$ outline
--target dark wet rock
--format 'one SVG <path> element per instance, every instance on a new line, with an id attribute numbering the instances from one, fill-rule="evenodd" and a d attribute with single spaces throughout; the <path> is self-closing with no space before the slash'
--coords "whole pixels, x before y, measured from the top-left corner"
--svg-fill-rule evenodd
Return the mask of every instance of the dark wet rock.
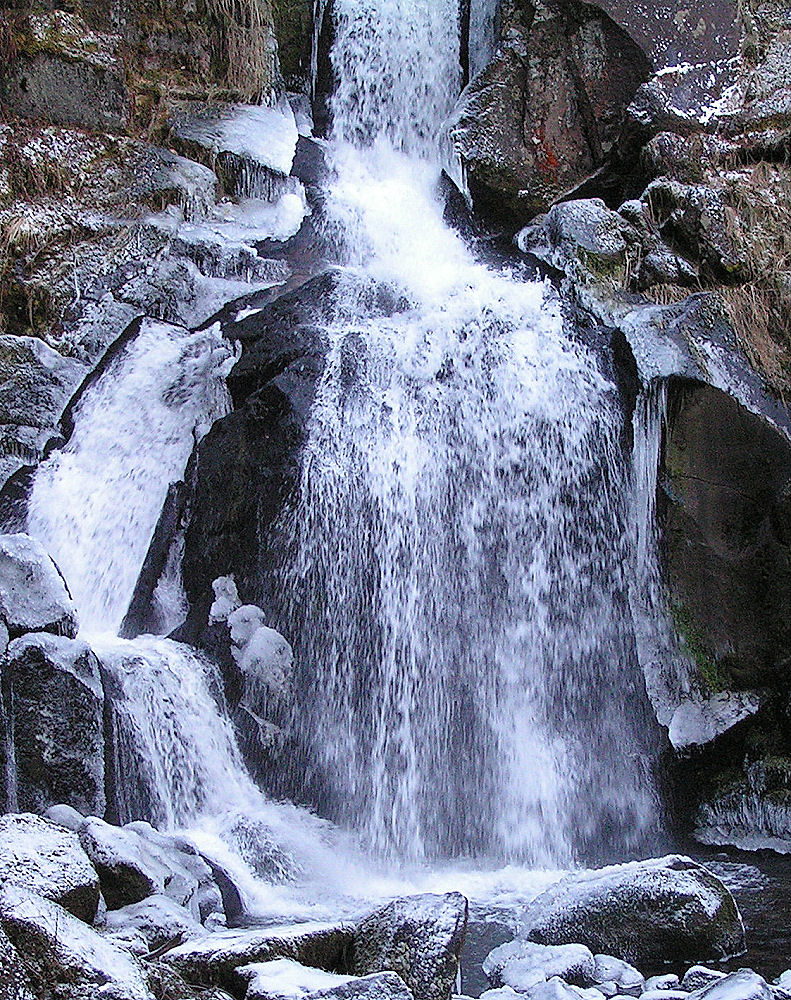
<path id="1" fill-rule="evenodd" d="M 140 965 L 124 950 L 101 937 L 96 931 L 55 903 L 39 895 L 11 884 L 5 884 L 0 891 L 0 926 L 19 954 L 23 955 L 38 996 L 47 996 L 60 985 L 71 990 L 65 995 L 79 998 L 102 995 L 101 988 L 116 1000 L 153 1000 Z"/>
<path id="2" fill-rule="evenodd" d="M 195 941 L 184 944 L 166 953 L 162 960 L 191 982 L 207 986 L 218 985 L 234 993 L 244 988 L 245 980 L 238 972 L 242 967 L 279 958 L 293 959 L 301 964 L 331 971 L 345 969 L 345 956 L 353 940 L 354 930 L 350 925 L 310 923 L 268 928 L 261 930 L 237 930 L 216 933 Z"/>
<path id="3" fill-rule="evenodd" d="M 465 90 L 454 113 L 452 137 L 466 167 L 469 186 L 477 209 L 495 220 L 525 222 L 581 183 L 604 162 L 618 135 L 628 102 L 650 74 L 649 61 L 625 31 L 598 9 L 577 4 L 536 16 L 529 28 L 514 26 L 494 61 Z"/>
<path id="4" fill-rule="evenodd" d="M 13 638 L 28 632 L 44 631 L 74 638 L 77 631 L 76 611 L 63 579 L 54 563 L 39 542 L 24 534 L 0 535 L 0 614 Z"/>
<path id="5" fill-rule="evenodd" d="M 97 818 L 88 818 L 79 829 L 80 841 L 99 875 L 103 894 L 111 911 L 158 894 L 164 894 L 180 906 L 186 907 L 196 921 L 221 908 L 221 898 L 208 865 L 191 845 L 174 837 L 158 833 L 149 824 L 138 822 L 122 827 L 115 827 Z"/>
<path id="6" fill-rule="evenodd" d="M 96 914 L 99 900 L 99 878 L 82 847 L 76 834 L 50 821 L 29 813 L 3 815 L 0 819 L 0 879 L 3 884 L 16 885 L 41 895 L 58 904 L 83 921 L 92 922 Z"/>
<path id="7" fill-rule="evenodd" d="M 522 940 L 515 940 L 499 947 L 488 955 L 483 965 L 484 972 L 493 987 L 510 986 L 518 992 L 527 992 L 531 975 L 539 971 L 546 980 L 556 976 L 568 983 L 582 987 L 591 986 L 595 977 L 595 963 L 593 954 L 586 946 L 576 944 L 544 945 Z"/>
<path id="8" fill-rule="evenodd" d="M 235 322 L 236 309 L 229 311 L 228 322 L 222 321 L 227 336 L 243 344 L 243 355 L 227 379 L 237 409 L 214 424 L 197 448 L 190 494 L 191 519 L 187 530 L 183 570 L 186 592 L 192 606 L 204 605 L 200 616 L 202 629 L 211 603 L 211 584 L 217 578 L 233 574 L 243 599 L 262 605 L 260 541 L 278 516 L 298 480 L 300 458 L 310 408 L 329 344 L 317 321 L 331 296 L 335 277 L 323 275 L 267 306 L 265 295 L 261 310 Z M 255 299 L 246 301 L 247 309 L 255 309 Z"/>
<path id="9" fill-rule="evenodd" d="M 756 688 L 780 678 L 791 655 L 791 626 L 787 614 L 791 593 L 791 568 L 787 559 L 791 518 L 791 444 L 786 435 L 768 421 L 749 412 L 727 393 L 696 382 L 672 383 L 664 460 L 663 518 L 666 577 L 676 625 L 703 674 L 714 687 Z"/>
<path id="10" fill-rule="evenodd" d="M 17 54 L 0 78 L 0 96 L 7 111 L 18 116 L 47 121 L 60 125 L 74 125 L 105 131 L 122 131 L 129 122 L 131 110 L 130 96 L 126 88 L 124 68 L 119 55 L 119 36 L 89 31 L 82 18 L 62 10 L 31 15 L 18 27 L 15 42 Z"/>
<path id="11" fill-rule="evenodd" d="M 21 637 L 10 644 L 7 661 L 3 668 L 3 682 L 13 734 L 13 756 L 19 808 L 40 812 L 57 803 L 66 803 L 83 813 L 102 814 L 105 808 L 104 767 L 104 696 L 96 657 L 85 642 L 67 637 L 37 633 Z"/>
<path id="12" fill-rule="evenodd" d="M 394 971 L 399 975 L 417 1000 L 449 1000 L 456 977 L 466 930 L 468 906 L 467 901 L 459 892 L 442 895 L 427 894 L 397 899 L 378 910 L 361 922 L 355 933 L 350 962 L 350 971 L 356 975 L 365 975 L 386 970 Z"/>
<path id="13" fill-rule="evenodd" d="M 565 878 L 541 894 L 528 908 L 522 922 L 521 935 L 529 940 L 554 944 L 582 942 L 595 952 L 606 952 L 638 966 L 667 961 L 687 961 L 709 956 L 720 959 L 740 954 L 745 948 L 744 927 L 735 901 L 723 884 L 705 868 L 687 858 L 671 856 L 665 858 L 626 864 Z"/>
<path id="14" fill-rule="evenodd" d="M 0 928 L 0 980 L 7 991 L 7 995 L 14 1000 L 37 1000 L 34 991 L 34 984 L 31 978 L 29 968 L 4 931 Z"/>
<path id="15" fill-rule="evenodd" d="M 109 911 L 107 915 L 106 927 L 109 932 L 123 932 L 136 931 L 142 935 L 147 945 L 147 954 L 166 944 L 179 944 L 191 938 L 203 936 L 205 932 L 200 923 L 183 907 L 165 895 L 152 895 L 141 901 L 121 908 Z"/>

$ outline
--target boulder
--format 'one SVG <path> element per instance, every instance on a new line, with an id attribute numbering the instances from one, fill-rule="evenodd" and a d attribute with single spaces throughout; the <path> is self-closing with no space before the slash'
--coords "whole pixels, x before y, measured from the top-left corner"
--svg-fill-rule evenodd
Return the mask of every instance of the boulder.
<path id="1" fill-rule="evenodd" d="M 635 965 L 686 961 L 709 957 L 724 959 L 742 953 L 745 947 L 744 926 L 734 899 L 724 885 L 704 867 L 685 857 L 672 856 L 615 866 L 567 877 L 538 896 L 527 909 L 522 925 L 522 936 L 528 940 L 548 944 L 584 942 L 592 951 L 611 954 Z"/>
<path id="2" fill-rule="evenodd" d="M 650 62 L 625 31 L 594 6 L 558 5 L 558 11 L 542 6 L 528 24 L 516 18 L 505 23 L 506 38 L 495 58 L 461 95 L 451 125 L 451 136 L 466 168 L 467 180 L 476 208 L 504 222 L 526 222 L 576 187 L 602 164 L 617 138 L 631 98 L 650 75 Z M 566 6 L 574 7 L 569 17 Z"/>
<path id="3" fill-rule="evenodd" d="M 632 965 L 611 955 L 598 954 L 593 957 L 595 962 L 593 979 L 594 983 L 601 984 L 612 982 L 619 988 L 615 991 L 619 994 L 629 994 L 637 996 L 643 991 L 645 980 L 642 974 Z"/>
<path id="4" fill-rule="evenodd" d="M 679 978 L 676 974 L 670 973 L 671 974 L 658 975 L 650 977 L 645 981 L 644 988 L 644 992 L 653 991 L 665 991 L 676 990 L 679 986 Z"/>
<path id="5" fill-rule="evenodd" d="M 12 884 L 5 884 L 0 890 L 0 926 L 18 952 L 23 955 L 38 996 L 47 995 L 61 984 L 72 990 L 67 996 L 112 996 L 114 1000 L 153 1000 L 142 969 L 127 952 L 101 937 L 96 931 L 61 907 L 37 894 Z"/>
<path id="6" fill-rule="evenodd" d="M 327 970 L 342 968 L 348 950 L 354 941 L 355 931 L 351 925 L 306 923 L 288 926 L 279 926 L 258 930 L 232 930 L 211 934 L 168 951 L 163 957 L 163 963 L 171 967 L 190 982 L 207 986 L 220 986 L 234 993 L 244 987 L 245 981 L 239 972 L 242 967 L 282 958 L 292 959 L 300 964 Z"/>
<path id="7" fill-rule="evenodd" d="M 72 807 L 65 804 L 57 804 L 48 808 L 44 813 L 44 817 L 54 823 L 76 833 L 83 822 L 85 817 Z"/>
<path id="8" fill-rule="evenodd" d="M 203 936 L 205 932 L 202 926 L 184 907 L 180 906 L 167 896 L 157 894 L 150 896 L 140 902 L 128 905 L 119 909 L 107 911 L 106 930 L 112 933 L 125 933 L 136 932 L 142 936 L 146 945 L 146 952 L 151 952 L 168 943 L 179 944 L 189 939 Z"/>
<path id="9" fill-rule="evenodd" d="M 556 976 L 548 980 L 538 983 L 530 989 L 528 995 L 531 1000 L 580 1000 L 579 992 L 578 988 L 568 985 L 564 980 Z"/>
<path id="10" fill-rule="evenodd" d="M 140 822 L 117 828 L 98 818 L 88 818 L 79 829 L 80 841 L 99 874 L 103 894 L 111 911 L 162 893 L 180 906 L 186 907 L 196 920 L 206 916 L 211 912 L 222 909 L 221 898 L 209 866 L 191 846 L 177 838 L 159 834 L 146 823 Z"/>
<path id="11" fill-rule="evenodd" d="M 499 947 L 490 952 L 483 964 L 483 970 L 493 987 L 508 985 L 520 992 L 526 992 L 534 983 L 527 984 L 531 973 L 541 972 L 544 980 L 558 976 L 568 983 L 585 987 L 595 981 L 595 962 L 593 954 L 586 946 L 576 944 L 544 945 L 522 940 L 515 940 Z"/>
<path id="12" fill-rule="evenodd" d="M 10 636 L 14 638 L 28 632 L 44 631 L 73 638 L 77 632 L 76 609 L 64 581 L 55 564 L 39 542 L 25 534 L 0 535 L 0 615 L 7 625 Z"/>
<path id="13" fill-rule="evenodd" d="M 731 973 L 689 994 L 690 1000 L 772 1000 L 772 989 L 760 975 L 749 969 L 741 969 L 736 972 Z"/>
<path id="14" fill-rule="evenodd" d="M 682 978 L 680 985 L 682 989 L 688 992 L 694 992 L 714 984 L 725 977 L 726 973 L 716 970 L 708 968 L 702 965 L 696 965 L 689 968 Z"/>
<path id="15" fill-rule="evenodd" d="M 11 694 L 9 705 L 13 735 L 13 751 L 16 773 L 17 801 L 20 808 L 40 812 L 57 803 L 65 803 L 86 814 L 101 814 L 105 811 L 104 698 L 97 659 L 86 642 L 61 636 L 37 633 L 23 636 L 10 644 L 3 674 Z"/>
<path id="16" fill-rule="evenodd" d="M 295 181 L 289 177 L 297 146 L 298 132 L 293 112 L 288 101 L 284 98 L 275 107 L 259 105 L 212 105 L 177 113 L 169 135 L 170 145 L 191 159 L 201 161 L 216 169 L 224 189 L 229 195 L 274 201 L 282 194 L 294 189 Z"/>
<path id="17" fill-rule="evenodd" d="M 80 919 L 89 923 L 94 920 L 99 902 L 99 879 L 75 833 L 41 817 L 30 814 L 6 814 L 0 818 L 0 878 L 3 884 L 16 885 L 41 895 L 58 904 Z"/>
<path id="18" fill-rule="evenodd" d="M 707 699 L 699 698 L 691 698 L 682 702 L 673 714 L 668 733 L 672 745 L 679 750 L 712 742 L 717 737 L 739 723 L 755 715 L 761 707 L 762 699 L 760 692 L 743 692 L 721 691 Z"/>
<path id="19" fill-rule="evenodd" d="M 442 895 L 426 894 L 396 899 L 376 911 L 360 923 L 355 933 L 350 956 L 350 971 L 356 975 L 363 976 L 389 969 L 397 973 L 417 1000 L 449 1000 L 457 974 L 467 924 L 468 904 L 466 898 L 458 892 Z"/>
<path id="20" fill-rule="evenodd" d="M 246 1000 L 297 1000 L 302 997 L 320 998 L 328 1000 L 353 1000 L 358 997 L 368 1000 L 409 1000 L 411 996 L 404 983 L 394 972 L 384 972 L 361 978 L 326 972 L 318 969 L 306 967 L 288 959 L 277 959 L 268 962 L 252 964 L 238 969 L 239 978 L 247 982 Z"/>

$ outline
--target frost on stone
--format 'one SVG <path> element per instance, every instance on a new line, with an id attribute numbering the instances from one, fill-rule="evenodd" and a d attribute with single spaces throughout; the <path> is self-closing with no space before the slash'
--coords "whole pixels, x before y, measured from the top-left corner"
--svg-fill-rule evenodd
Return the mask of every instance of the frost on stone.
<path id="1" fill-rule="evenodd" d="M 255 704 L 262 700 L 266 701 L 283 696 L 288 688 L 293 660 L 293 654 L 290 645 L 280 633 L 264 625 L 264 615 L 260 608 L 253 605 L 242 605 L 227 615 L 232 645 L 231 652 L 245 679 L 246 701 L 251 701 Z"/>
<path id="2" fill-rule="evenodd" d="M 116 988 L 119 1000 L 152 1000 L 140 966 L 130 955 L 58 905 L 32 892 L 7 883 L 0 891 L 0 924 L 12 943 L 24 942 L 23 951 L 35 964 L 39 963 L 50 984 L 67 983 L 94 987 L 98 996 L 107 995 L 109 986 Z"/>
<path id="3" fill-rule="evenodd" d="M 594 956 L 595 963 L 593 980 L 601 984 L 612 982 L 618 987 L 618 992 L 639 994 L 643 989 L 645 981 L 643 975 L 631 964 L 613 956 L 602 954 L 598 954 Z"/>
<path id="4" fill-rule="evenodd" d="M 328 972 L 303 965 L 291 959 L 283 958 L 260 963 L 252 963 L 239 969 L 237 974 L 248 983 L 247 997 L 281 997 L 290 1000 L 321 991 L 328 990 L 348 982 L 354 981 L 356 977 Z"/>
<path id="5" fill-rule="evenodd" d="M 558 976 L 570 983 L 586 985 L 594 979 L 595 964 L 593 955 L 587 947 L 572 943 L 560 945 L 546 945 L 520 940 L 516 940 L 496 948 L 488 955 L 483 964 L 483 971 L 493 986 L 507 985 L 522 993 L 526 992 L 539 982 Z"/>
<path id="6" fill-rule="evenodd" d="M 690 699 L 682 702 L 673 715 L 669 729 L 669 738 L 676 750 L 708 743 L 740 722 L 756 713 L 761 707 L 761 698 L 759 692 L 740 692 L 722 691 L 707 699 Z"/>
<path id="7" fill-rule="evenodd" d="M 75 833 L 43 818 L 30 814 L 8 814 L 0 818 L 0 880 L 7 885 L 16 884 L 58 903 L 82 920 L 93 921 L 99 898 L 99 879 Z"/>
<path id="8" fill-rule="evenodd" d="M 740 969 L 688 995 L 690 1000 L 772 1000 L 772 990 L 762 977 L 750 969 Z"/>
<path id="9" fill-rule="evenodd" d="M 0 536 L 0 615 L 7 625 L 11 636 L 18 636 L 26 632 L 45 631 L 72 637 L 77 633 L 76 609 L 62 576 L 51 558 L 39 542 L 25 534 L 9 534 Z"/>

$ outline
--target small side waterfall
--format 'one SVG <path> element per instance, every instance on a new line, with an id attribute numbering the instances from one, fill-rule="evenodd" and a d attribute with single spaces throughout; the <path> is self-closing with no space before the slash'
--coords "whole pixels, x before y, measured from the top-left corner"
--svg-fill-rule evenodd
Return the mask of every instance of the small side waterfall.
<path id="1" fill-rule="evenodd" d="M 74 429 L 69 442 L 37 469 L 29 505 L 28 531 L 48 549 L 70 585 L 84 632 L 116 632 L 127 609 L 170 482 L 181 479 L 194 442 L 229 406 L 224 380 L 231 352 L 214 330 L 191 333 L 182 327 L 146 320 L 135 337 L 120 349 L 78 402 L 73 415 Z"/>

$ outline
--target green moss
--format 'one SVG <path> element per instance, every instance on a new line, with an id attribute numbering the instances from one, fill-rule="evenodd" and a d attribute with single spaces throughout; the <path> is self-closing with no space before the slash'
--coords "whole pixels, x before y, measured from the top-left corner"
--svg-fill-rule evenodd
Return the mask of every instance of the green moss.
<path id="1" fill-rule="evenodd" d="M 685 649 L 695 662 L 700 679 L 712 694 L 727 689 L 728 685 L 728 678 L 708 649 L 705 640 L 687 607 L 679 601 L 671 601 L 670 607 L 675 629 Z"/>

